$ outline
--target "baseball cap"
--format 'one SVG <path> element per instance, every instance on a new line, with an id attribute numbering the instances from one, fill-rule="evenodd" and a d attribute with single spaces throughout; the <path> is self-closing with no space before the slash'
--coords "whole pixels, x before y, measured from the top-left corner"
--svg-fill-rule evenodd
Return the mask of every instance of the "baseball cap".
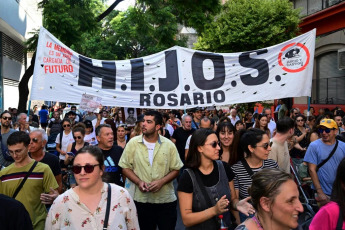
<path id="1" fill-rule="evenodd" d="M 338 129 L 338 126 L 336 122 L 332 119 L 323 119 L 318 126 L 318 127 L 323 126 L 327 128 L 333 129 L 331 128 Z"/>
<path id="2" fill-rule="evenodd" d="M 92 122 L 89 120 L 85 120 L 84 123 L 86 127 L 93 127 Z"/>

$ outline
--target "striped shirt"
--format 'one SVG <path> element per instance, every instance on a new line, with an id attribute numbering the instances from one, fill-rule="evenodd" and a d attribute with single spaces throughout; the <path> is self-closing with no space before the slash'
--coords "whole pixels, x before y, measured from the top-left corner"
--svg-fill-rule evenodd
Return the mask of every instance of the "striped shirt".
<path id="1" fill-rule="evenodd" d="M 246 169 L 243 165 L 241 161 L 239 161 L 231 167 L 234 173 L 235 173 L 234 184 L 235 190 L 239 190 L 239 198 L 242 199 L 249 197 L 248 191 L 248 187 L 250 187 L 252 183 L 252 180 Z M 257 168 L 251 168 L 254 174 L 261 170 L 265 168 L 279 168 L 277 164 L 274 160 L 270 159 L 263 161 L 263 165 L 261 167 Z"/>

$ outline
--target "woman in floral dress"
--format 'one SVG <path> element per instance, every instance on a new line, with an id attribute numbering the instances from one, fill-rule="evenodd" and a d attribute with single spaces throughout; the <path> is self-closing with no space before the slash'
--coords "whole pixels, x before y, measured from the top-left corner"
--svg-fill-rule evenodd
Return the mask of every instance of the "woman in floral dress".
<path id="1" fill-rule="evenodd" d="M 74 161 L 72 170 L 74 173 L 78 186 L 65 192 L 56 198 L 48 214 L 45 226 L 45 230 L 56 229 L 87 229 L 85 230 L 103 229 L 108 197 L 108 184 L 102 182 L 102 176 L 104 169 L 104 159 L 101 150 L 95 146 L 88 146 L 81 149 L 76 155 Z M 114 184 L 110 184 L 111 188 L 111 200 L 108 224 L 106 229 L 139 229 L 139 227 L 135 205 L 127 190 Z"/>

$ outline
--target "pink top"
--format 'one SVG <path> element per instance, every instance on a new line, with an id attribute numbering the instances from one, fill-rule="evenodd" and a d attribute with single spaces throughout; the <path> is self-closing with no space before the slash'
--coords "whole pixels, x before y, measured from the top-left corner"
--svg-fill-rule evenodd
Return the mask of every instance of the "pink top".
<path id="1" fill-rule="evenodd" d="M 332 201 L 326 205 L 321 208 L 317 213 L 313 219 L 310 225 L 309 230 L 331 230 L 336 229 L 338 219 L 339 215 L 339 208 L 338 204 Z M 345 221 L 343 221 L 342 229 L 345 229 Z"/>

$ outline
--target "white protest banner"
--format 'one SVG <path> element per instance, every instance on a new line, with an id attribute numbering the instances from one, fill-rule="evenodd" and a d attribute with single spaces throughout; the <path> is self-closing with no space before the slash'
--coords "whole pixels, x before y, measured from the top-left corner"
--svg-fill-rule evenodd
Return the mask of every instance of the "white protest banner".
<path id="1" fill-rule="evenodd" d="M 102 105 L 141 108 L 189 108 L 199 106 L 217 106 L 289 97 L 307 96 L 311 95 L 315 42 L 315 29 L 283 43 L 271 47 L 237 53 L 212 53 L 189 49 L 176 46 L 156 54 L 140 58 L 128 60 L 111 61 L 97 60 L 85 57 L 67 47 L 45 29 L 41 28 L 39 38 L 30 100 L 64 101 L 63 102 L 79 103 L 83 94 L 95 95 L 102 98 Z"/>
<path id="2" fill-rule="evenodd" d="M 102 98 L 100 97 L 95 96 L 87 94 L 83 94 L 81 100 L 79 107 L 79 108 L 88 112 L 93 112 L 97 110 L 101 104 L 102 102 Z"/>

